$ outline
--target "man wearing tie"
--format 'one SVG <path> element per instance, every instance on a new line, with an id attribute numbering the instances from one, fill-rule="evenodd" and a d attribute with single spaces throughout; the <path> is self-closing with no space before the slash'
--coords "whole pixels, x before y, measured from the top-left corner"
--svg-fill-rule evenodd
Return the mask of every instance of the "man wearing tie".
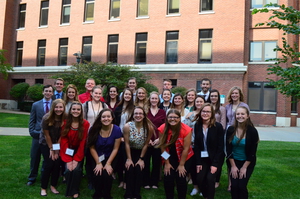
<path id="1" fill-rule="evenodd" d="M 34 103 L 33 103 L 30 115 L 29 128 L 29 132 L 32 138 L 32 143 L 30 155 L 31 160 L 30 163 L 30 173 L 28 179 L 27 185 L 29 186 L 33 184 L 36 180 L 38 174 L 38 170 L 40 162 L 41 156 L 41 152 L 39 143 L 39 139 L 41 131 L 41 125 L 42 117 L 48 112 L 49 112 L 51 106 L 53 93 L 53 88 L 51 85 L 47 85 L 43 87 L 43 99 Z"/>
<path id="2" fill-rule="evenodd" d="M 201 80 L 201 90 L 202 88 L 201 92 L 197 93 L 197 95 L 204 96 L 206 102 L 208 100 L 210 92 L 211 82 L 208 78 L 205 78 Z"/>
<path id="3" fill-rule="evenodd" d="M 52 95 L 52 100 L 59 99 L 63 99 L 64 95 L 63 89 L 64 87 L 64 80 L 61 78 L 57 78 L 54 83 L 54 87 L 55 89 L 53 97 Z"/>

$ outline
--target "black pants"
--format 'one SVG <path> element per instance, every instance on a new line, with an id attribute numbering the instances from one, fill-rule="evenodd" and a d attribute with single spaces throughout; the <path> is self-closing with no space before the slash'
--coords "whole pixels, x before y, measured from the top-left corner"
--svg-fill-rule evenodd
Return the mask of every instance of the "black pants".
<path id="1" fill-rule="evenodd" d="M 57 158 L 59 159 L 53 161 L 50 157 L 49 159 L 50 151 L 48 145 L 45 145 L 41 144 L 40 146 L 41 150 L 44 160 L 44 167 L 41 178 L 41 188 L 46 189 L 47 189 L 49 180 L 51 175 L 51 186 L 52 186 L 56 187 L 59 178 L 60 166 L 60 158 Z"/>
<path id="2" fill-rule="evenodd" d="M 75 194 L 79 194 L 79 188 L 82 176 L 82 161 L 80 162 L 78 162 L 78 164 L 76 168 L 72 171 L 68 170 L 66 165 L 66 169 L 65 173 L 67 189 L 66 190 L 66 196 L 73 196 Z"/>
<path id="3" fill-rule="evenodd" d="M 239 178 L 235 179 L 234 180 L 230 174 L 231 186 L 231 193 L 232 199 L 248 199 L 248 192 L 247 185 L 250 178 L 253 172 L 254 168 L 254 164 L 251 164 L 247 167 L 246 176 L 247 177 L 240 179 Z M 234 160 L 237 167 L 239 169 L 242 167 L 245 162 L 245 161 Z"/>
<path id="4" fill-rule="evenodd" d="M 125 198 L 134 198 L 141 199 L 140 190 L 142 184 L 143 176 L 143 169 L 142 171 L 139 165 L 135 166 L 130 166 L 128 170 L 126 168 L 126 191 L 124 197 Z M 132 149 L 131 147 L 130 152 L 131 150 L 131 155 L 132 161 L 134 165 L 138 162 L 141 152 L 141 150 L 137 149 Z"/>
<path id="5" fill-rule="evenodd" d="M 202 158 L 202 171 L 201 169 L 199 173 L 197 173 L 197 177 L 198 185 L 202 193 L 204 198 L 211 199 L 213 199 L 215 194 L 215 185 L 216 173 L 212 174 L 211 171 L 211 162 L 210 158 Z"/>
<path id="6" fill-rule="evenodd" d="M 216 176 L 216 180 L 214 181 L 219 182 L 220 182 L 220 179 L 222 171 L 222 167 L 224 163 L 225 153 L 221 153 L 223 154 L 221 155 L 217 169 Z"/>
<path id="7" fill-rule="evenodd" d="M 145 157 L 145 161 L 144 176 L 143 185 L 146 186 L 148 185 L 153 186 L 158 186 L 159 178 L 160 174 L 161 160 L 161 151 L 159 148 L 155 148 L 151 146 L 149 147 L 148 148 Z M 152 157 L 152 172 L 150 172 L 150 167 L 151 159 Z"/>
<path id="8" fill-rule="evenodd" d="M 194 154 L 190 159 L 191 163 L 190 167 L 189 172 L 190 173 L 193 185 L 198 185 L 197 180 L 196 164 L 196 158 Z"/>
<path id="9" fill-rule="evenodd" d="M 118 155 L 118 159 L 116 167 L 116 171 L 118 175 L 119 184 L 121 182 L 124 182 L 124 176 L 123 172 L 125 171 L 125 167 L 126 155 L 125 146 L 124 142 L 121 142 L 118 152 L 117 157 Z"/>

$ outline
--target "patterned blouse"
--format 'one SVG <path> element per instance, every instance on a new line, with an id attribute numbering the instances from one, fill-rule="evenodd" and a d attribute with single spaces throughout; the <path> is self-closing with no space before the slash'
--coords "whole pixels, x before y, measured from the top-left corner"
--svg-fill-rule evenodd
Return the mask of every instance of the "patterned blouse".
<path id="1" fill-rule="evenodd" d="M 147 133 L 146 131 L 145 133 L 143 128 L 140 129 L 140 132 L 138 132 L 138 129 L 136 127 L 134 122 L 129 122 L 130 131 L 129 140 L 129 144 L 131 148 L 138 149 L 142 149 L 145 143 L 147 135 Z"/>

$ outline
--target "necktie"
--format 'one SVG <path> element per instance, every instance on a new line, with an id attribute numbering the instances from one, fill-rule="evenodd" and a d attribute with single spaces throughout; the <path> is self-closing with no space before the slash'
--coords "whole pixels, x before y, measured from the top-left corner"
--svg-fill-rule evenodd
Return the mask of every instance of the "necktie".
<path id="1" fill-rule="evenodd" d="M 44 102 L 46 103 L 45 112 L 48 113 L 49 111 L 49 107 L 48 106 L 49 102 Z"/>
<path id="2" fill-rule="evenodd" d="M 60 99 L 60 94 L 56 94 L 56 99 Z"/>

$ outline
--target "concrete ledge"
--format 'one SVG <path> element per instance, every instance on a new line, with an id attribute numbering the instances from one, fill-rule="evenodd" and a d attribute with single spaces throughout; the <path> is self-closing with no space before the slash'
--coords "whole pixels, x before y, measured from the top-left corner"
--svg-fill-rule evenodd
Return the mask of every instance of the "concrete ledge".
<path id="1" fill-rule="evenodd" d="M 300 118 L 297 118 L 296 122 L 296 126 L 299 127 L 300 127 Z"/>
<path id="2" fill-rule="evenodd" d="M 276 126 L 290 127 L 291 125 L 291 118 L 287 117 L 276 117 Z"/>

